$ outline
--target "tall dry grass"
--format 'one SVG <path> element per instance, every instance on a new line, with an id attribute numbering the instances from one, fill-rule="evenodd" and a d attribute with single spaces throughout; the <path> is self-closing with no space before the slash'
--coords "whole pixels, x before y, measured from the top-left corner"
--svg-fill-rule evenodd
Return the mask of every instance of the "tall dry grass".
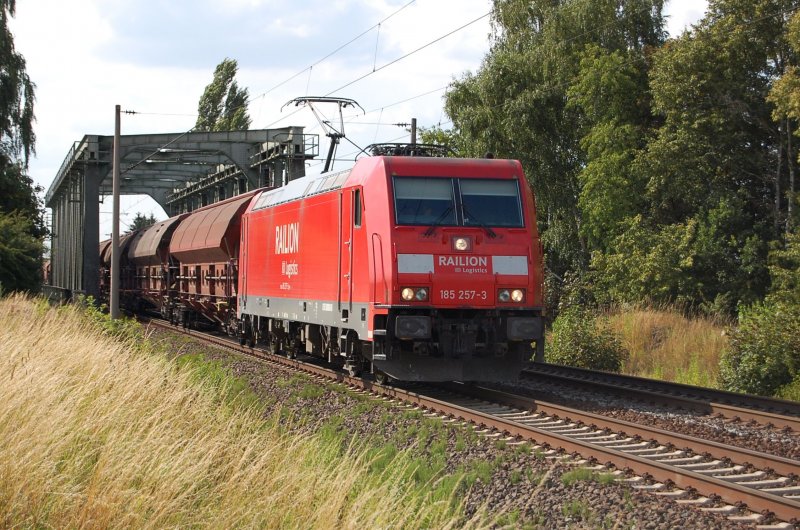
<path id="1" fill-rule="evenodd" d="M 716 387 L 720 357 L 727 344 L 726 324 L 700 316 L 688 318 L 678 311 L 669 309 L 643 308 L 628 309 L 612 311 L 604 316 L 610 327 L 621 339 L 630 356 L 623 364 L 622 372 L 627 374 L 707 387 Z"/>
<path id="2" fill-rule="evenodd" d="M 342 458 L 339 448 L 324 444 L 312 434 L 297 436 L 276 421 L 265 421 L 257 407 L 233 407 L 190 380 L 190 375 L 158 357 L 135 352 L 134 347 L 107 338 L 74 309 L 53 309 L 20 296 L 0 300 L 0 527 L 113 528 L 211 527 L 310 528 L 441 528 L 482 525 L 478 520 L 462 521 L 452 499 L 433 500 L 427 490 L 404 479 L 410 474 L 399 459 L 382 474 L 371 474 L 363 452 L 351 451 Z"/>

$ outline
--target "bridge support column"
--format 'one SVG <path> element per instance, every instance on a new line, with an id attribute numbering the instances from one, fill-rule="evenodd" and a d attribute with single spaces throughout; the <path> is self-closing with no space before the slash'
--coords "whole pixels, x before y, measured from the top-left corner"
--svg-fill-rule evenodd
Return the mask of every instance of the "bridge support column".
<path id="1" fill-rule="evenodd" d="M 81 243 L 83 256 L 82 277 L 82 290 L 88 295 L 98 298 L 100 294 L 99 289 L 99 243 L 100 239 L 99 228 L 99 189 L 102 178 L 99 166 L 95 164 L 91 164 L 86 167 L 83 177 L 83 190 L 81 207 L 83 222 L 82 239 Z"/>

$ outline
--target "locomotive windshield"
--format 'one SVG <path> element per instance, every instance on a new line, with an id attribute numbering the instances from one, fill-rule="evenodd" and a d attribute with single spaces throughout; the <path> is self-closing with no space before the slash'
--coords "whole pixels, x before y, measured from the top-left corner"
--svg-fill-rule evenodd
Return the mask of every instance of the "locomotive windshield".
<path id="1" fill-rule="evenodd" d="M 398 225 L 468 226 L 489 227 L 523 227 L 523 218 L 518 184 L 516 180 L 400 177 L 394 177 L 394 186 L 396 221 Z"/>
<path id="2" fill-rule="evenodd" d="M 456 221 L 453 184 L 451 179 L 433 178 L 407 178 L 396 177 L 394 181 L 395 207 L 398 225 L 455 225 Z"/>

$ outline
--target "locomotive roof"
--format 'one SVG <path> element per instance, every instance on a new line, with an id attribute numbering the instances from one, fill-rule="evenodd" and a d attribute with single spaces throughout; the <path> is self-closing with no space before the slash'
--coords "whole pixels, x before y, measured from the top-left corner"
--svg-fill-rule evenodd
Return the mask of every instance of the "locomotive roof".
<path id="1" fill-rule="evenodd" d="M 284 186 L 262 192 L 250 211 L 255 211 L 316 194 L 341 188 L 360 161 L 370 159 L 382 159 L 387 163 L 387 167 L 394 166 L 416 166 L 444 165 L 461 168 L 468 168 L 474 172 L 483 170 L 487 165 L 494 168 L 507 167 L 507 171 L 515 171 L 519 165 L 519 161 L 502 159 L 471 159 L 432 157 L 383 156 L 367 157 L 363 158 L 353 167 L 339 172 L 308 176 L 293 180 Z"/>
<path id="2" fill-rule="evenodd" d="M 284 186 L 271 190 L 263 192 L 252 209 L 254 211 L 304 197 L 332 190 L 341 188 L 353 169 L 352 168 L 334 173 L 326 173 L 319 175 L 304 177 L 294 180 Z"/>

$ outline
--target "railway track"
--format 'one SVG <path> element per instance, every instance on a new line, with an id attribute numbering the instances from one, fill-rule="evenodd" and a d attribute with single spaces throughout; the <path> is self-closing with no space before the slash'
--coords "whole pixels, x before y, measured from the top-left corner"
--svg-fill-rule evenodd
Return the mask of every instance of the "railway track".
<path id="1" fill-rule="evenodd" d="M 649 379 L 542 363 L 532 363 L 523 373 L 523 377 L 530 380 L 545 379 L 551 384 L 556 383 L 585 389 L 633 398 L 645 402 L 712 415 L 717 415 L 731 420 L 752 421 L 762 425 L 770 425 L 776 428 L 800 432 L 800 403 L 772 398 L 742 394 Z"/>
<path id="2" fill-rule="evenodd" d="M 656 495 L 725 515 L 731 520 L 757 524 L 774 519 L 781 521 L 763 528 L 793 528 L 800 520 L 800 462 L 619 420 L 511 394 L 469 385 L 450 384 L 415 388 L 384 386 L 314 364 L 240 346 L 228 339 L 190 331 L 189 334 L 227 349 L 252 356 L 405 403 L 443 417 L 472 423 L 486 433 L 529 441 L 548 450 L 551 454 L 578 455 L 589 465 L 605 470 L 612 469 L 634 488 L 652 491 Z M 160 327 L 176 330 L 171 325 L 156 323 Z"/>
<path id="3" fill-rule="evenodd" d="M 800 470 L 800 462 L 603 416 L 537 400 L 479 387 L 449 384 L 424 395 L 505 421 L 491 421 L 481 418 L 481 423 L 499 430 L 547 444 L 598 462 L 609 462 L 619 469 L 629 469 L 639 476 L 648 475 L 654 478 L 654 482 L 644 485 L 641 478 L 632 479 L 634 487 L 648 489 L 684 503 L 702 507 L 713 503 L 712 497 L 717 496 L 729 504 L 724 506 L 704 509 L 730 515 L 733 520 L 758 522 L 767 510 L 786 522 L 800 517 L 800 487 L 796 475 Z M 738 516 L 743 501 L 753 513 Z M 702 492 L 692 499 L 692 491 Z"/>

